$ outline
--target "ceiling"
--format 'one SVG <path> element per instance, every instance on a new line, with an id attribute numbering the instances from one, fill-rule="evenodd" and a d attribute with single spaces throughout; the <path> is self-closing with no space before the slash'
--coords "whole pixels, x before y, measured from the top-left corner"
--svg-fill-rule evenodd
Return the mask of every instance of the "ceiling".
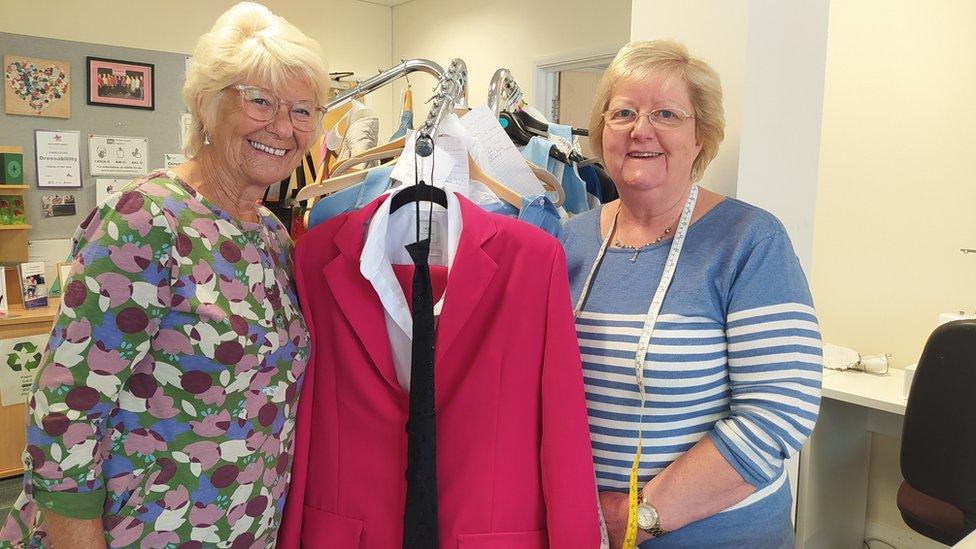
<path id="1" fill-rule="evenodd" d="M 381 5 L 384 6 L 391 7 L 403 4 L 408 2 L 412 0 L 358 0 L 358 1 L 369 4 Z"/>

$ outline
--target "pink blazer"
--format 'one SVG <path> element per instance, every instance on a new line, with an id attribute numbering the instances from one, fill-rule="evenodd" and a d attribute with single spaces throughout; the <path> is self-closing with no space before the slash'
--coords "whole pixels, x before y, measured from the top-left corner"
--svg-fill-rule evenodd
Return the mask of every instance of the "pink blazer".
<path id="1" fill-rule="evenodd" d="M 592 549 L 600 546 L 596 492 L 579 355 L 564 257 L 558 241 L 525 223 L 487 213 L 460 196 L 463 227 L 435 337 L 435 380 L 440 546 L 444 549 Z M 385 196 L 363 208 L 327 221 L 300 238 L 295 252 L 297 286 L 302 308 L 313 338 L 313 353 L 301 391 L 291 486 L 278 539 L 282 547 L 401 549 L 405 490 L 408 396 L 399 385 L 393 365 L 382 306 L 370 282 L 359 273 L 359 260 L 369 219 Z"/>

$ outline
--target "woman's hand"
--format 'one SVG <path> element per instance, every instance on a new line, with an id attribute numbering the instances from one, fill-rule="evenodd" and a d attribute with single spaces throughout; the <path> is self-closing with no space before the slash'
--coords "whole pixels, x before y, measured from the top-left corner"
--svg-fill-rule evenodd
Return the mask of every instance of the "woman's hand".
<path id="1" fill-rule="evenodd" d="M 599 492 L 599 499 L 608 532 L 611 549 L 619 549 L 622 545 L 627 531 L 629 510 L 628 505 L 628 494 L 617 492 Z M 641 543 L 652 537 L 638 528 L 637 535 L 637 543 Z"/>
<path id="2" fill-rule="evenodd" d="M 51 539 L 51 546 L 55 548 L 65 547 L 91 549 L 106 549 L 106 545 L 104 525 L 101 518 L 93 519 L 76 519 L 57 514 L 44 508 L 42 515 L 46 529 Z"/>

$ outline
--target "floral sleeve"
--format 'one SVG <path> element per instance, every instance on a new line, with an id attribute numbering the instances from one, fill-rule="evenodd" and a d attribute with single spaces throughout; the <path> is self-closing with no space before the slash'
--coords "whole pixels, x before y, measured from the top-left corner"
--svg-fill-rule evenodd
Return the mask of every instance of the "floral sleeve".
<path id="1" fill-rule="evenodd" d="M 24 459 L 28 482 L 38 506 L 68 517 L 85 519 L 101 517 L 106 494 L 106 480 L 101 471 L 108 453 L 122 453 L 124 435 L 105 440 L 107 418 L 119 412 L 119 401 L 126 398 L 129 379 L 149 364 L 151 341 L 170 303 L 170 251 L 175 238 L 170 221 L 158 205 L 140 191 L 126 191 L 92 212 L 74 235 L 73 263 L 44 358 L 29 399 L 27 445 Z M 149 408 L 154 402 L 139 399 Z"/>

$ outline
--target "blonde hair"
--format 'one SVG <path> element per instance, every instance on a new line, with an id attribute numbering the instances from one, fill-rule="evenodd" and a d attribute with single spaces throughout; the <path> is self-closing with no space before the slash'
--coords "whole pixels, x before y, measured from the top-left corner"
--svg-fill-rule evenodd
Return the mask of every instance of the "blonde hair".
<path id="1" fill-rule="evenodd" d="M 188 71 L 183 91 L 184 99 L 193 117 L 193 123 L 184 147 L 184 154 L 192 157 L 198 152 L 216 125 L 223 90 L 248 78 L 255 78 L 268 83 L 271 90 L 280 90 L 288 79 L 293 78 L 306 82 L 315 92 L 317 104 L 323 104 L 328 100 L 329 88 L 328 68 L 319 44 L 283 18 L 275 15 L 264 6 L 250 2 L 241 2 L 232 7 L 219 17 L 212 28 L 199 39 L 194 50 L 191 67 Z M 317 128 L 308 143 L 314 143 L 321 134 L 321 128 Z"/>
<path id="2" fill-rule="evenodd" d="M 668 79 L 678 79 L 686 84 L 694 112 L 696 128 L 696 140 L 702 147 L 692 166 L 692 181 L 699 181 L 708 165 L 716 156 L 724 135 L 725 121 L 720 78 L 714 69 L 703 60 L 691 56 L 685 46 L 674 40 L 632 41 L 620 50 L 603 76 L 598 86 L 589 125 L 590 145 L 599 158 L 603 158 L 602 142 L 604 129 L 603 113 L 609 105 L 615 85 L 621 82 L 633 82 L 655 77 Z"/>

